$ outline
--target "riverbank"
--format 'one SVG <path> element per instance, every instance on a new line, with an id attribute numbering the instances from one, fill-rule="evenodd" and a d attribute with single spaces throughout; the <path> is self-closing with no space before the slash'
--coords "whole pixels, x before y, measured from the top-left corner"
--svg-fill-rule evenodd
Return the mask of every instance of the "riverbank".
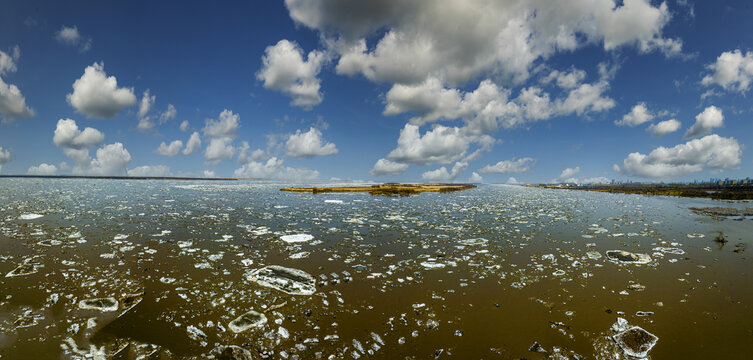
<path id="1" fill-rule="evenodd" d="M 318 187 L 295 187 L 281 188 L 280 191 L 307 193 L 332 193 L 355 192 L 367 192 L 373 195 L 398 196 L 405 196 L 418 194 L 424 192 L 449 192 L 460 191 L 475 188 L 477 186 L 470 184 L 403 184 L 389 183 L 384 184 L 365 186 Z"/>

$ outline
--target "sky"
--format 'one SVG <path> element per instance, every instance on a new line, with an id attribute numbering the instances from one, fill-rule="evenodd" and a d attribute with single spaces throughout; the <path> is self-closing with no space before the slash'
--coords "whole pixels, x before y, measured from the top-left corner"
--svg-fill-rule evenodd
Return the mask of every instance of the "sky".
<path id="1" fill-rule="evenodd" d="M 0 14 L 0 174 L 241 177 L 250 178 L 391 181 L 516 183 L 637 181 L 646 182 L 741 178 L 753 175 L 753 106 L 749 103 L 753 75 L 753 10 L 747 1 L 548 0 L 393 0 L 385 1 L 309 0 L 234 2 L 165 1 L 6 1 Z"/>

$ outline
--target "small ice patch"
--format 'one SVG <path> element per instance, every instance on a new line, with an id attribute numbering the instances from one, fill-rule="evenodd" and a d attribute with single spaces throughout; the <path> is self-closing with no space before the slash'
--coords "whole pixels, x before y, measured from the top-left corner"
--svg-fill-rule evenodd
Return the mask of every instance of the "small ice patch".
<path id="1" fill-rule="evenodd" d="M 427 269 L 440 269 L 445 267 L 445 264 L 441 263 L 434 262 L 428 261 L 423 261 L 425 262 L 421 262 L 421 266 L 422 266 Z"/>
<path id="2" fill-rule="evenodd" d="M 285 242 L 288 243 L 308 242 L 314 238 L 312 235 L 308 234 L 294 234 L 292 235 L 283 235 L 280 239 Z"/>
<path id="3" fill-rule="evenodd" d="M 19 216 L 19 219 L 22 220 L 32 220 L 40 218 L 44 216 L 44 215 L 32 213 L 30 214 L 23 214 Z"/>
<path id="4" fill-rule="evenodd" d="M 342 200 L 328 199 L 329 200 L 324 200 L 325 203 L 339 204 L 343 204 L 343 202 Z"/>

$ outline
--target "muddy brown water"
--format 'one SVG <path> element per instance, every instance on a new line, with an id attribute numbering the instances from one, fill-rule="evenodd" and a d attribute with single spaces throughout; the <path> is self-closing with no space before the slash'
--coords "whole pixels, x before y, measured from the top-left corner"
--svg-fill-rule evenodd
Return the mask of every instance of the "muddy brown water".
<path id="1" fill-rule="evenodd" d="M 746 359 L 753 336 L 753 290 L 750 251 L 753 220 L 721 220 L 692 213 L 689 207 L 751 207 L 750 203 L 568 191 L 489 185 L 457 193 L 391 198 L 357 194 L 298 194 L 278 192 L 279 187 L 300 184 L 257 182 L 145 181 L 38 179 L 0 179 L 0 359 L 118 358 L 202 358 L 218 345 L 240 345 L 260 358 L 460 358 L 465 359 L 626 358 L 611 339 L 618 316 L 660 338 L 648 355 L 653 359 L 688 358 Z M 312 295 L 291 295 L 247 280 L 248 273 L 271 264 L 303 270 L 317 279 L 317 291 Z M 144 291 L 143 300 L 131 309 L 106 312 L 79 309 L 79 303 L 86 299 L 121 296 Z M 266 314 L 267 324 L 235 334 L 227 324 L 250 309 Z M 607 259 L 607 250 L 620 250 L 652 256 L 649 264 L 633 264 Z M 33 274 L 4 277 L 18 266 L 30 262 L 42 264 Z M 313 240 L 297 243 L 282 242 L 281 235 L 310 234 Z M 20 327 L 16 321 L 23 316 L 36 318 L 36 324 Z M 537 341 L 548 353 L 527 351 Z M 721 231 L 729 241 L 723 245 L 713 240 Z"/>

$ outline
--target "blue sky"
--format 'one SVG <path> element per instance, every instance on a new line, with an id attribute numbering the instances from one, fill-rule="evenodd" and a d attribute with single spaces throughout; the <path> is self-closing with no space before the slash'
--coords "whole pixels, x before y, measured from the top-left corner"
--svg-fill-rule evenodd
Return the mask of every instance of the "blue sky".
<path id="1" fill-rule="evenodd" d="M 749 99 L 753 70 L 753 9 L 744 1 L 709 2 L 628 0 L 516 1 L 415 1 L 369 2 L 288 0 L 241 3 L 157 2 L 61 2 L 5 1 L 0 16 L 0 174 L 58 174 L 224 176 L 279 178 L 359 179 L 380 181 L 597 182 L 606 180 L 667 181 L 750 176 L 753 168 L 749 142 L 753 129 Z"/>

